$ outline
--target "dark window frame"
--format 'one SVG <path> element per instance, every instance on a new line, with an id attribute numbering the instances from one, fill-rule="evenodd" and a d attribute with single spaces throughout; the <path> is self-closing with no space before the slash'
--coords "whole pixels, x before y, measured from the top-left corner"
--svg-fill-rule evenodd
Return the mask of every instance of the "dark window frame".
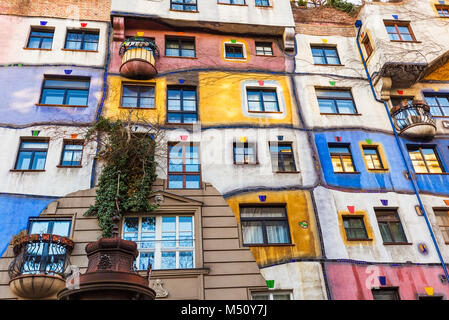
<path id="1" fill-rule="evenodd" d="M 406 145 L 408 153 L 410 162 L 412 163 L 412 166 L 416 174 L 444 174 L 446 171 L 442 161 L 437 150 L 437 146 L 435 145 L 428 145 L 430 146 L 423 145 L 409 144 L 407 146 Z M 428 163 L 424 156 L 423 149 L 432 149 L 438 162 L 440 168 L 442 172 L 440 173 L 436 173 L 430 172 Z M 411 149 L 415 149 L 417 148 L 418 149 L 421 155 L 422 161 L 424 162 L 427 172 L 423 173 L 417 173 L 415 169 L 414 162 L 410 156 L 410 153 Z"/>
<path id="2" fill-rule="evenodd" d="M 274 158 L 277 158 L 277 166 L 275 172 L 278 173 L 298 173 L 297 169 L 295 155 L 293 148 L 293 143 L 291 142 L 279 142 L 275 141 L 277 142 L 269 142 L 270 155 L 272 163 L 273 166 L 274 164 Z M 287 171 L 285 168 L 285 155 L 290 156 L 291 156 L 291 160 L 293 164 L 294 170 L 292 171 Z M 271 151 L 271 147 L 275 147 L 274 146 L 280 147 L 278 146 L 288 147 L 290 148 L 290 152 L 277 152 L 275 153 Z"/>
<path id="3" fill-rule="evenodd" d="M 41 88 L 41 92 L 39 101 L 39 105 L 46 105 L 53 106 L 56 104 L 49 104 L 43 103 L 42 98 L 43 100 L 43 94 L 45 89 L 58 90 L 64 90 L 63 104 L 57 106 L 78 107 L 88 107 L 89 101 L 90 90 L 91 82 L 91 78 L 89 77 L 70 76 L 54 75 L 44 75 L 44 77 Z M 46 80 L 67 81 L 71 81 L 86 82 L 90 85 L 85 89 L 71 88 L 67 87 L 63 88 L 59 87 L 46 87 L 45 84 Z M 74 105 L 66 104 L 67 98 L 68 90 L 87 91 L 87 96 L 86 105 Z"/>
<path id="4" fill-rule="evenodd" d="M 234 164 L 239 165 L 251 165 L 258 164 L 257 149 L 256 143 L 244 142 L 245 143 L 238 142 L 234 142 L 233 145 L 233 160 Z M 244 150 L 244 161 L 242 162 L 237 162 L 236 158 L 237 154 L 236 153 L 236 149 L 239 148 L 239 147 Z M 246 152 L 246 149 L 250 149 L 248 148 L 252 147 L 254 156 L 254 162 L 248 160 L 248 161 L 245 160 L 245 156 L 247 156 L 249 152 Z"/>
<path id="5" fill-rule="evenodd" d="M 377 300 L 375 298 L 375 292 L 382 292 L 380 291 L 388 292 L 388 291 L 392 293 L 396 299 L 391 299 L 394 300 L 402 300 L 400 299 L 399 288 L 397 287 L 383 287 L 381 288 L 375 288 L 371 289 L 372 294 L 373 296 L 373 300 Z"/>
<path id="6" fill-rule="evenodd" d="M 385 208 L 387 209 L 381 208 L 383 209 L 374 209 L 379 228 L 384 244 L 407 244 L 407 238 L 398 213 L 396 209 L 391 209 Z M 393 232 L 391 230 L 391 224 L 398 224 L 400 232 L 402 233 L 403 239 L 395 239 Z M 381 224 L 386 224 L 390 237 L 394 241 L 385 241 L 383 234 L 380 227 Z"/>
<path id="7" fill-rule="evenodd" d="M 243 44 L 235 43 L 226 43 L 224 44 L 225 48 L 225 58 L 228 59 L 246 59 L 244 52 L 244 46 Z M 241 51 L 241 56 L 228 56 L 228 54 L 239 54 L 240 52 L 236 52 L 236 49 L 242 50 Z M 228 48 L 231 51 L 233 52 L 228 52 Z"/>
<path id="8" fill-rule="evenodd" d="M 449 94 L 433 93 L 426 92 L 423 94 L 425 101 L 427 97 L 428 98 L 435 98 L 437 105 L 432 105 L 426 102 L 429 105 L 430 109 L 430 113 L 431 113 L 433 117 L 449 117 L 449 106 L 447 107 L 442 107 L 440 103 L 437 98 L 446 98 L 449 102 Z M 438 108 L 439 110 L 442 115 L 441 116 L 432 114 L 432 108 Z M 444 112 L 445 109 L 447 109 L 447 112 Z"/>
<path id="9" fill-rule="evenodd" d="M 45 171 L 45 166 L 47 163 L 48 152 L 49 146 L 50 138 L 44 138 L 46 137 L 41 138 L 33 137 L 20 137 L 19 144 L 19 148 L 17 154 L 15 163 L 13 171 Z M 28 168 L 29 169 L 18 169 L 17 167 L 21 151 L 28 152 L 32 152 L 32 154 Z M 32 166 L 34 162 L 35 154 L 37 152 L 46 152 L 44 168 L 42 169 L 30 169 Z M 47 144 L 47 148 L 45 149 L 34 148 L 32 149 L 22 149 L 22 143 L 25 142 L 35 142 L 39 143 L 46 142 Z"/>
<path id="10" fill-rule="evenodd" d="M 364 45 L 366 56 L 367 54 L 365 61 L 369 59 L 374 51 L 374 49 L 371 43 L 371 41 L 367 33 L 363 39 L 362 40 L 362 44 Z"/>
<path id="11" fill-rule="evenodd" d="M 320 114 L 323 115 L 357 115 L 359 114 L 354 100 L 354 96 L 352 94 L 352 90 L 350 89 L 345 89 L 323 88 L 315 88 L 316 98 L 317 96 L 318 105 L 320 104 L 320 100 L 325 100 L 332 101 L 334 105 L 337 112 L 333 113 L 325 113 L 320 110 Z M 339 108 L 337 102 L 337 101 L 341 101 L 351 101 L 353 106 L 354 112 L 352 113 L 343 113 L 339 112 Z M 320 97 L 318 93 L 322 91 L 330 92 L 334 91 L 335 92 L 344 92 L 349 93 L 350 97 L 352 98 L 335 97 L 337 96 L 329 97 Z"/>
<path id="12" fill-rule="evenodd" d="M 342 166 L 343 171 L 335 172 L 334 170 L 334 173 L 357 173 L 357 168 L 356 168 L 354 160 L 350 146 L 350 144 L 346 143 L 329 143 L 328 146 L 329 152 L 331 159 L 331 165 L 332 163 L 332 157 L 334 156 L 338 156 L 340 160 L 340 162 Z M 350 156 L 352 165 L 354 171 L 344 171 L 346 170 L 344 164 L 344 162 L 342 156 Z M 334 153 L 329 149 L 333 147 L 337 147 L 340 148 L 344 147 L 348 149 L 349 153 Z"/>
<path id="13" fill-rule="evenodd" d="M 448 240 L 445 240 L 446 237 L 443 236 L 443 241 L 446 243 L 444 244 L 449 244 L 449 224 L 445 225 L 440 223 L 440 219 L 436 218 L 439 216 L 444 216 L 448 218 L 448 222 L 449 220 L 449 209 L 441 208 L 433 208 L 434 213 L 436 222 L 437 222 L 438 226 L 439 229 L 442 234 L 446 234 Z"/>
<path id="14" fill-rule="evenodd" d="M 271 3 L 272 0 L 255 0 L 255 6 L 258 7 L 270 7 L 272 6 Z M 265 3 L 267 4 L 262 4 Z"/>
<path id="15" fill-rule="evenodd" d="M 396 32 L 392 33 L 388 32 L 387 27 L 386 30 L 390 41 L 397 42 L 417 42 L 416 38 L 411 27 L 411 23 L 408 21 L 384 21 L 384 23 L 385 27 L 389 26 L 390 27 L 394 27 Z M 407 27 L 410 37 L 411 35 L 412 40 L 404 40 L 402 36 L 402 33 L 400 32 L 398 27 Z M 390 33 L 391 34 L 395 34 L 399 36 L 399 40 L 391 39 Z"/>
<path id="16" fill-rule="evenodd" d="M 200 121 L 199 120 L 199 110 L 198 106 L 199 102 L 198 93 L 198 89 L 196 86 L 182 85 L 168 85 L 166 92 L 166 124 L 183 125 L 192 125 L 194 123 L 184 122 L 184 114 L 196 115 L 196 122 Z M 170 90 L 180 90 L 180 98 L 181 110 L 175 111 L 169 110 L 169 102 L 168 91 Z M 184 111 L 184 94 L 183 96 L 184 91 L 195 91 L 195 112 L 191 111 Z M 169 113 L 181 114 L 181 122 L 177 123 L 178 122 L 169 122 Z"/>
<path id="17" fill-rule="evenodd" d="M 71 233 L 72 226 L 73 220 L 70 218 L 59 217 L 57 218 L 47 217 L 49 218 L 37 217 L 31 217 L 28 219 L 27 226 L 27 233 L 30 234 L 31 230 L 32 223 L 36 221 L 48 221 L 50 222 L 49 227 L 50 230 L 51 228 L 51 232 L 47 232 L 47 233 L 52 234 L 54 227 L 54 222 L 59 221 L 69 222 L 69 228 L 67 237 L 70 237 Z"/>
<path id="18" fill-rule="evenodd" d="M 188 37 L 170 36 L 166 36 L 165 39 L 165 56 L 167 57 L 188 58 L 195 58 L 197 57 L 196 52 L 196 38 L 194 37 Z M 182 49 L 183 51 L 182 45 L 183 41 L 191 41 L 193 44 L 193 53 L 194 53 L 193 57 L 189 56 L 186 56 L 182 55 Z M 170 41 L 177 42 L 178 44 L 178 55 L 168 55 L 167 52 L 167 43 Z M 190 49 L 183 49 L 186 50 L 192 50 Z"/>
<path id="19" fill-rule="evenodd" d="M 64 45 L 64 50 L 84 51 L 97 52 L 98 52 L 100 40 L 100 32 L 95 30 L 70 29 L 67 29 L 66 34 Z M 73 33 L 82 34 L 82 38 L 81 41 L 69 40 L 68 39 L 69 33 Z M 73 49 L 67 48 L 67 43 L 69 42 L 81 42 L 81 49 Z M 98 36 L 97 41 L 86 41 L 84 37 L 88 34 L 92 35 L 96 35 Z M 84 49 L 85 45 L 85 43 L 96 43 L 96 49 L 94 50 Z"/>
<path id="20" fill-rule="evenodd" d="M 323 57 L 326 63 L 316 63 L 314 59 L 314 64 L 319 65 L 323 65 L 340 66 L 342 65 L 341 61 L 337 48 L 337 46 L 330 46 L 314 45 L 309 46 L 311 47 L 312 57 L 315 58 L 315 56 L 313 53 L 313 49 L 320 50 L 322 51 L 322 56 L 319 57 Z M 338 64 L 334 64 L 328 63 L 327 55 L 325 50 L 330 50 L 330 49 L 335 51 L 335 53 L 339 63 Z"/>
<path id="21" fill-rule="evenodd" d="M 132 83 L 128 83 L 124 82 L 123 84 L 122 82 L 120 107 L 122 108 L 135 109 L 155 109 L 156 107 L 156 86 L 154 85 L 148 84 Z M 138 88 L 137 99 L 137 106 L 133 107 L 125 106 L 123 104 L 123 98 L 128 96 L 124 96 L 124 87 L 129 87 L 131 86 L 136 87 Z M 142 107 L 140 106 L 141 92 L 141 88 L 143 87 L 148 87 L 153 88 L 154 93 L 153 100 L 153 107 Z"/>
<path id="22" fill-rule="evenodd" d="M 365 216 L 363 215 L 343 215 L 342 217 L 343 227 L 345 231 L 345 234 L 347 241 L 364 241 L 371 240 L 368 235 L 367 228 L 366 230 Z M 347 231 L 348 229 L 353 230 L 353 229 L 362 230 L 364 231 L 366 237 L 364 238 L 352 238 L 348 236 L 348 232 Z M 357 228 L 353 227 L 347 228 L 344 224 L 345 220 L 354 220 L 356 219 L 361 221 L 363 225 L 363 228 Z"/>
<path id="23" fill-rule="evenodd" d="M 247 204 L 239 205 L 240 225 L 241 225 L 242 241 L 243 246 L 273 246 L 292 245 L 292 240 L 290 226 L 288 218 L 287 209 L 286 204 L 280 205 L 267 205 L 253 204 L 255 205 Z M 266 227 L 266 223 L 271 221 L 280 222 L 284 223 L 287 232 L 288 238 L 288 242 L 284 243 L 274 243 L 268 242 L 268 237 Z M 243 237 L 243 221 L 254 222 L 260 222 L 261 224 L 263 243 L 255 243 L 253 244 L 249 243 L 245 243 Z M 251 218 L 241 217 L 242 208 L 282 208 L 284 216 L 282 217 L 261 217 Z"/>
<path id="24" fill-rule="evenodd" d="M 176 189 L 185 190 L 198 190 L 202 188 L 202 179 L 201 156 L 200 143 L 191 142 L 183 143 L 169 142 L 167 150 L 167 188 L 171 190 L 178 190 Z M 178 145 L 182 146 L 182 165 L 183 171 L 170 171 L 170 146 Z M 197 172 L 186 171 L 186 147 L 191 147 L 189 146 L 194 146 L 198 148 L 198 157 L 199 163 L 198 165 L 199 171 Z M 169 188 L 169 176 L 183 176 L 183 184 L 182 188 Z M 199 176 L 199 188 L 186 188 L 186 176 Z M 197 159 L 195 158 L 188 158 L 191 159 Z"/>
<path id="25" fill-rule="evenodd" d="M 449 16 L 449 5 L 441 4 L 435 4 L 435 7 L 437 11 L 439 17 L 446 18 L 448 18 Z"/>
<path id="26" fill-rule="evenodd" d="M 235 3 L 233 2 L 237 0 L 229 0 L 229 3 L 221 2 L 223 0 L 218 0 L 218 4 L 233 5 L 237 5 L 246 6 L 247 4 L 246 5 L 246 0 L 243 0 L 243 4 L 239 3 Z"/>
<path id="27" fill-rule="evenodd" d="M 246 87 L 246 96 L 248 111 L 250 113 L 282 113 L 280 106 L 278 94 L 278 92 L 276 88 L 271 88 L 251 87 Z M 265 111 L 265 102 L 263 98 L 263 94 L 264 92 L 268 92 L 275 93 L 277 111 Z M 250 105 L 249 107 L 250 102 L 256 102 L 256 101 L 260 104 L 259 105 L 262 109 L 263 110 L 256 111 L 250 110 Z M 249 94 L 247 94 L 251 92 L 260 94 L 259 95 L 259 100 L 253 100 L 249 101 Z"/>
<path id="28" fill-rule="evenodd" d="M 63 139 L 63 145 L 59 167 L 82 167 L 82 162 L 84 151 L 84 140 L 80 139 Z M 79 145 L 83 146 L 80 152 L 81 154 L 79 164 L 73 164 L 73 154 L 72 156 L 71 165 L 63 164 L 63 161 L 66 150 L 66 145 Z"/>
<path id="29" fill-rule="evenodd" d="M 26 48 L 28 49 L 45 50 L 52 50 L 52 48 L 54 37 L 54 29 L 45 28 L 39 27 L 31 27 L 29 34 Z M 50 33 L 51 31 L 51 37 L 39 36 L 40 37 L 34 36 L 34 37 L 40 39 L 39 46 L 40 47 L 36 48 L 30 47 L 30 43 L 32 36 L 33 38 L 32 33 L 34 32 L 41 32 Z M 43 40 L 46 39 L 52 39 L 50 48 L 42 48 Z"/>
<path id="30" fill-rule="evenodd" d="M 256 55 L 259 56 L 274 56 L 273 46 L 273 42 L 265 41 L 255 41 Z M 262 51 L 257 49 L 259 48 L 262 48 L 263 54 L 258 53 L 258 51 Z M 267 54 L 267 52 L 266 48 L 268 48 L 269 46 L 269 50 L 270 54 Z"/>
<path id="31" fill-rule="evenodd" d="M 178 11 L 193 12 L 198 12 L 198 5 L 197 0 L 195 0 L 195 4 L 186 2 L 188 0 L 170 0 L 170 10 Z M 182 9 L 174 9 L 173 6 L 176 5 L 182 6 Z M 187 7 L 194 7 L 194 10 L 188 10 L 184 9 Z"/>
<path id="32" fill-rule="evenodd" d="M 374 145 L 362 145 L 362 148 L 363 154 L 368 171 L 369 170 L 375 171 L 376 170 L 382 171 L 386 170 L 386 168 L 384 164 L 381 156 L 379 150 L 379 146 Z M 365 150 L 374 150 L 376 153 L 380 166 L 379 168 L 369 168 L 368 166 L 368 162 L 366 159 L 366 158 L 368 155 L 370 159 L 374 166 L 374 164 L 373 155 L 365 153 Z"/>

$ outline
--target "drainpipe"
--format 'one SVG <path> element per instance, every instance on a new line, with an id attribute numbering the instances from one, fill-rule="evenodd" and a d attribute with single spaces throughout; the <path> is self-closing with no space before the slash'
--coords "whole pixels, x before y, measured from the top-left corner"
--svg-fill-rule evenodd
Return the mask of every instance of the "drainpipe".
<path id="1" fill-rule="evenodd" d="M 447 268 L 441 253 L 429 220 L 426 211 L 424 207 L 420 196 L 419 189 L 406 158 L 404 150 L 398 135 L 389 111 L 387 104 L 384 100 L 378 99 L 372 83 L 372 80 L 370 75 L 364 58 L 362 53 L 360 44 L 359 40 L 362 24 L 362 20 L 356 20 L 355 26 L 358 30 L 357 36 L 356 40 L 359 53 L 370 85 L 370 87 L 376 101 L 384 104 L 385 109 L 388 115 L 389 120 L 395 136 L 396 142 L 400 150 L 402 158 L 404 162 L 414 189 L 417 198 L 422 212 L 425 219 L 426 224 L 429 231 L 436 250 L 447 280 L 449 280 L 449 276 Z"/>

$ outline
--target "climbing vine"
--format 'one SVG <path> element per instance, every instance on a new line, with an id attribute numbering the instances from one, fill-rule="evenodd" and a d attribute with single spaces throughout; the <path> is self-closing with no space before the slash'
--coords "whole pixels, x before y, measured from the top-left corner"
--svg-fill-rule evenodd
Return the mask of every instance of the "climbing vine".
<path id="1" fill-rule="evenodd" d="M 302 6 L 321 7 L 331 7 L 341 11 L 343 11 L 349 14 L 353 14 L 358 11 L 357 10 L 358 6 L 352 3 L 345 0 L 297 0 L 298 6 Z"/>
<path id="2" fill-rule="evenodd" d="M 95 204 L 89 208 L 85 215 L 95 215 L 98 219 L 99 225 L 102 231 L 102 237 L 107 238 L 112 236 L 113 223 L 111 218 L 117 213 L 116 198 L 120 215 L 124 212 L 150 212 L 155 210 L 158 206 L 149 202 L 153 183 L 157 179 L 156 170 L 155 152 L 157 145 L 153 132 L 136 132 L 131 124 L 120 120 L 113 121 L 101 116 L 98 121 L 87 131 L 86 140 L 96 139 L 98 146 L 97 159 L 103 162 L 103 169 L 99 180 Z"/>

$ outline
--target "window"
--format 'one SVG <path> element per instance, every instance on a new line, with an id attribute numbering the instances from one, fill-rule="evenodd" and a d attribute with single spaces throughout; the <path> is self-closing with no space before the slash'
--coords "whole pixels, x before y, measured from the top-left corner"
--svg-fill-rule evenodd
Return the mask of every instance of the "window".
<path id="1" fill-rule="evenodd" d="M 61 166 L 81 166 L 82 155 L 83 151 L 83 141 L 79 140 L 64 140 L 64 142 L 61 160 Z"/>
<path id="2" fill-rule="evenodd" d="M 317 98 L 321 114 L 355 114 L 357 113 L 351 92 L 348 90 L 326 90 L 316 89 Z"/>
<path id="3" fill-rule="evenodd" d="M 255 292 L 253 293 L 252 294 L 252 300 L 291 300 L 291 292 Z"/>
<path id="4" fill-rule="evenodd" d="M 276 89 L 263 89 L 255 88 L 253 89 L 247 88 L 248 110 L 250 112 L 280 112 Z"/>
<path id="5" fill-rule="evenodd" d="M 197 11 L 197 0 L 171 0 L 171 8 L 172 10 L 189 11 Z"/>
<path id="6" fill-rule="evenodd" d="M 165 49 L 165 56 L 184 57 L 195 57 L 195 40 L 190 38 L 166 38 Z"/>
<path id="7" fill-rule="evenodd" d="M 317 46 L 312 46 L 311 48 L 314 61 L 315 64 L 334 65 L 341 65 L 337 50 L 335 47 Z"/>
<path id="8" fill-rule="evenodd" d="M 431 114 L 434 116 L 449 116 L 449 95 L 424 94 L 425 99 L 427 104 L 429 105 Z"/>
<path id="9" fill-rule="evenodd" d="M 397 288 L 381 288 L 379 289 L 372 289 L 373 299 L 376 300 L 400 300 L 399 294 Z"/>
<path id="10" fill-rule="evenodd" d="M 409 155 L 416 173 L 442 173 L 443 169 L 436 152 L 435 147 L 408 146 Z"/>
<path id="11" fill-rule="evenodd" d="M 274 172 L 296 172 L 296 166 L 292 147 L 291 143 L 270 142 L 270 151 L 273 169 Z"/>
<path id="12" fill-rule="evenodd" d="M 223 4 L 232 4 L 241 5 L 245 5 L 245 0 L 219 0 L 218 3 Z"/>
<path id="13" fill-rule="evenodd" d="M 23 139 L 21 141 L 18 155 L 15 168 L 17 170 L 44 170 L 47 155 L 48 147 L 48 139 L 36 140 L 35 139 L 31 140 Z"/>
<path id="14" fill-rule="evenodd" d="M 55 220 L 49 220 L 38 218 L 30 218 L 28 225 L 28 234 L 51 234 L 63 236 L 68 237 L 70 234 L 71 220 L 65 220 L 61 219 Z"/>
<path id="15" fill-rule="evenodd" d="M 244 59 L 243 45 L 237 44 L 238 45 L 230 44 L 225 44 L 225 57 L 231 59 Z"/>
<path id="16" fill-rule="evenodd" d="M 347 240 L 367 240 L 368 236 L 365 227 L 364 221 L 362 216 L 357 217 L 351 216 L 352 217 L 346 216 L 343 217 L 343 222 Z"/>
<path id="17" fill-rule="evenodd" d="M 49 105 L 86 106 L 87 107 L 90 82 L 88 79 L 59 77 L 53 77 L 45 76 L 40 102 L 40 104 Z"/>
<path id="18" fill-rule="evenodd" d="M 199 189 L 201 186 L 200 171 L 199 146 L 191 144 L 178 144 L 174 145 L 169 145 L 168 166 L 168 188 L 181 189 Z"/>
<path id="19" fill-rule="evenodd" d="M 435 6 L 440 17 L 449 17 L 449 6 L 445 5 L 437 5 Z"/>
<path id="20" fill-rule="evenodd" d="M 388 33 L 390 40 L 395 41 L 415 41 L 414 35 L 413 34 L 411 30 L 409 22 L 385 22 L 386 29 Z"/>
<path id="21" fill-rule="evenodd" d="M 99 32 L 93 31 L 88 31 L 72 30 L 67 32 L 66 42 L 65 45 L 65 49 L 75 50 L 96 51 L 98 50 Z"/>
<path id="22" fill-rule="evenodd" d="M 54 32 L 53 30 L 32 28 L 30 34 L 27 46 L 27 48 L 42 49 L 51 49 L 53 40 Z"/>
<path id="23" fill-rule="evenodd" d="M 434 209 L 434 211 L 438 225 L 443 236 L 443 238 L 446 244 L 449 244 L 449 212 L 448 210 L 440 209 Z"/>
<path id="24" fill-rule="evenodd" d="M 134 241 L 138 244 L 139 255 L 135 262 L 138 270 L 147 270 L 150 263 L 153 269 L 181 269 L 194 268 L 194 252 L 195 248 L 194 243 L 194 224 L 192 216 L 154 216 L 152 217 L 125 217 L 123 225 L 123 239 Z"/>
<path id="25" fill-rule="evenodd" d="M 255 144 L 251 143 L 234 143 L 234 163 L 237 164 L 255 164 L 257 163 L 257 159 L 256 150 Z"/>
<path id="26" fill-rule="evenodd" d="M 155 108 L 155 86 L 129 85 L 123 85 L 122 94 L 122 102 L 120 106 L 130 108 Z"/>
<path id="27" fill-rule="evenodd" d="M 272 42 L 255 42 L 256 48 L 256 53 L 257 55 L 268 56 L 273 56 Z"/>
<path id="28" fill-rule="evenodd" d="M 370 57 L 374 50 L 372 46 L 368 35 L 367 35 L 363 38 L 362 43 L 364 46 L 366 54 L 366 60 Z"/>
<path id="29" fill-rule="evenodd" d="M 191 87 L 169 86 L 167 94 L 167 123 L 186 123 L 191 124 L 197 122 L 198 118 L 197 113 L 196 87 Z"/>
<path id="30" fill-rule="evenodd" d="M 258 6 L 270 6 L 270 4 L 269 0 L 255 0 L 255 5 Z"/>
<path id="31" fill-rule="evenodd" d="M 379 227 L 382 237 L 384 243 L 407 243 L 406 237 L 404 232 L 396 210 L 381 210 L 377 209 L 375 211 Z"/>
<path id="32" fill-rule="evenodd" d="M 378 147 L 376 146 L 364 146 L 362 147 L 363 151 L 366 165 L 367 165 L 368 169 L 373 170 L 384 170 L 385 168 L 382 162 L 381 158 L 379 154 Z"/>
<path id="33" fill-rule="evenodd" d="M 352 156 L 349 145 L 329 144 L 329 150 L 334 171 L 334 173 L 341 173 L 356 172 L 353 162 Z"/>
<path id="34" fill-rule="evenodd" d="M 420 296 L 419 295 L 418 300 L 443 300 L 443 296 L 437 296 L 433 295 L 435 296 Z"/>
<path id="35" fill-rule="evenodd" d="M 243 241 L 244 245 L 271 244 L 286 244 L 290 243 L 290 235 L 285 206 L 271 207 L 240 207 L 240 217 L 242 228 Z"/>

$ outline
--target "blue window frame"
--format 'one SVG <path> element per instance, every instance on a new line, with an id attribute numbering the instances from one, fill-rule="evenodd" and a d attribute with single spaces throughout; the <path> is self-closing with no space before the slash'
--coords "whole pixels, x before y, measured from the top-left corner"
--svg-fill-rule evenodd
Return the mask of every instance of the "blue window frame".
<path id="1" fill-rule="evenodd" d="M 270 6 L 270 1 L 268 0 L 255 0 L 255 5 L 258 6 Z"/>
<path id="2" fill-rule="evenodd" d="M 51 105 L 58 105 L 81 106 L 87 106 L 90 82 L 90 80 L 85 78 L 71 78 L 49 77 L 47 76 L 44 80 L 40 104 Z"/>
<path id="3" fill-rule="evenodd" d="M 52 44 L 54 35 L 54 31 L 53 30 L 32 28 L 30 34 L 27 46 L 27 48 L 40 49 L 52 49 Z"/>
<path id="4" fill-rule="evenodd" d="M 428 93 L 424 94 L 425 99 L 430 108 L 430 111 L 433 116 L 449 116 L 449 95 L 447 94 L 431 94 Z"/>
<path id="5" fill-rule="evenodd" d="M 248 109 L 249 112 L 280 112 L 277 94 L 276 89 L 247 89 Z"/>
<path id="6" fill-rule="evenodd" d="M 243 5 L 246 5 L 245 0 L 219 0 L 219 2 L 217 3 L 226 4 Z"/>
<path id="7" fill-rule="evenodd" d="M 324 90 L 317 89 L 316 92 L 319 106 L 321 114 L 356 114 L 357 112 L 353 99 L 351 92 L 348 90 Z"/>
<path id="8" fill-rule="evenodd" d="M 340 65 L 341 63 L 338 54 L 337 49 L 332 47 L 320 46 L 312 46 L 311 48 L 314 61 L 315 64 L 332 65 Z"/>
<path id="9" fill-rule="evenodd" d="M 123 85 L 122 96 L 122 102 L 121 106 L 129 108 L 155 108 L 155 87 L 153 86 L 128 85 Z"/>
<path id="10" fill-rule="evenodd" d="M 16 163 L 15 170 L 44 170 L 45 166 L 48 148 L 49 143 L 47 139 L 39 139 L 41 140 L 31 139 L 33 140 L 22 139 L 20 145 L 19 151 Z"/>
<path id="11" fill-rule="evenodd" d="M 61 160 L 61 166 L 81 166 L 82 157 L 83 149 L 83 141 L 81 140 L 65 140 L 64 142 Z"/>
<path id="12" fill-rule="evenodd" d="M 99 32 L 92 31 L 73 30 L 67 31 L 67 33 L 65 45 L 65 49 L 75 50 L 96 51 L 98 50 Z"/>
<path id="13" fill-rule="evenodd" d="M 167 37 L 165 44 L 165 56 L 184 57 L 195 57 L 195 40 L 192 38 L 175 38 Z"/>
<path id="14" fill-rule="evenodd" d="M 38 218 L 30 218 L 28 222 L 28 234 L 52 234 L 66 237 L 70 236 L 71 220 L 55 219 L 57 220 L 50 220 Z"/>
<path id="15" fill-rule="evenodd" d="M 190 124 L 194 123 L 198 120 L 197 111 L 197 102 L 196 89 L 195 87 L 175 86 L 169 86 L 167 92 L 167 123 L 186 123 Z"/>
<path id="16" fill-rule="evenodd" d="M 197 11 L 197 0 L 171 0 L 171 10 L 190 11 Z"/>
<path id="17" fill-rule="evenodd" d="M 197 189 L 201 188 L 201 170 L 199 154 L 199 146 L 192 144 L 176 144 L 174 145 L 169 145 L 168 158 L 168 187 L 174 189 Z"/>

